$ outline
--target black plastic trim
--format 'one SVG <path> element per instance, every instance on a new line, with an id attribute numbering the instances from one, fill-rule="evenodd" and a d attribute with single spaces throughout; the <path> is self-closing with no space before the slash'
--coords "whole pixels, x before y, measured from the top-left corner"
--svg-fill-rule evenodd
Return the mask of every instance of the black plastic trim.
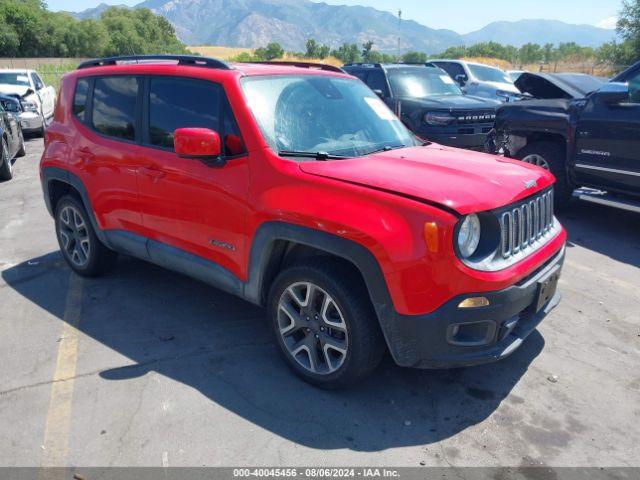
<path id="1" fill-rule="evenodd" d="M 48 166 L 42 169 L 42 182 L 45 204 L 52 217 L 55 213 L 52 204 L 49 189 L 49 185 L 52 180 L 57 180 L 67 184 L 74 188 L 79 194 L 83 202 L 83 204 L 96 234 L 100 241 L 107 246 L 110 247 L 109 243 L 105 235 L 103 230 L 100 229 L 96 220 L 86 188 L 80 178 L 67 170 L 61 168 Z"/>

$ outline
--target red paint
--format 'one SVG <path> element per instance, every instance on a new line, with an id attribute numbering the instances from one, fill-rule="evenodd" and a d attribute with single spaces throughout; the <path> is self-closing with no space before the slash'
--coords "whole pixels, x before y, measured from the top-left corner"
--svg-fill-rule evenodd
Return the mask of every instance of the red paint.
<path id="1" fill-rule="evenodd" d="M 174 135 L 174 149 L 176 154 L 186 156 L 218 157 L 221 153 L 221 146 L 220 137 L 218 133 L 212 130 L 204 128 L 180 128 L 175 130 Z"/>
<path id="2" fill-rule="evenodd" d="M 337 73 L 280 66 L 238 64 L 233 71 L 184 66 L 139 64 L 91 68 L 65 75 L 53 123 L 47 132 L 41 166 L 54 166 L 72 171 L 84 183 L 101 229 L 125 229 L 175 246 L 222 265 L 242 280 L 247 280 L 248 258 L 254 233 L 263 222 L 276 220 L 309 227 L 353 240 L 370 250 L 381 266 L 396 310 L 402 314 L 430 313 L 451 297 L 465 293 L 503 289 L 523 279 L 563 247 L 566 236 L 564 230 L 539 250 L 513 266 L 497 272 L 482 272 L 470 269 L 457 258 L 453 249 L 453 231 L 460 214 L 486 210 L 511 203 L 551 185 L 553 178 L 547 171 L 498 157 L 433 145 L 392 151 L 352 160 L 300 163 L 277 156 L 265 143 L 240 91 L 239 79 L 245 75 L 278 74 L 343 76 Z M 70 111 L 76 79 L 80 76 L 119 74 L 185 76 L 220 83 L 227 95 L 243 138 L 225 138 L 227 148 L 245 149 L 246 154 L 229 159 L 223 167 L 213 168 L 196 159 L 184 158 L 173 152 L 114 140 L 99 135 L 77 121 Z M 437 251 L 428 251 L 423 228 L 427 221 L 437 226 Z M 211 248 L 210 238 L 234 246 L 236 250 Z M 176 138 L 190 139 L 184 151 L 196 151 L 191 142 L 197 135 L 189 133 Z M 201 151 L 214 152 L 215 141 L 209 133 L 207 146 Z M 536 188 L 525 189 L 524 181 L 537 180 Z"/>

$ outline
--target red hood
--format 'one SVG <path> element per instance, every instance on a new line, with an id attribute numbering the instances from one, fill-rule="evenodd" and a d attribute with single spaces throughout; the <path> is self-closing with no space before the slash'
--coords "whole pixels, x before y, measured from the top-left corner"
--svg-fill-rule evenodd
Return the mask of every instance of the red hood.
<path id="1" fill-rule="evenodd" d="M 405 195 L 448 207 L 461 214 L 488 210 L 507 205 L 545 188 L 553 183 L 554 177 L 543 169 L 506 158 L 432 144 L 425 147 L 416 147 L 390 151 L 355 159 L 300 163 L 301 170 L 310 174 L 326 177 Z M 534 180 L 538 186 L 526 188 Z"/>

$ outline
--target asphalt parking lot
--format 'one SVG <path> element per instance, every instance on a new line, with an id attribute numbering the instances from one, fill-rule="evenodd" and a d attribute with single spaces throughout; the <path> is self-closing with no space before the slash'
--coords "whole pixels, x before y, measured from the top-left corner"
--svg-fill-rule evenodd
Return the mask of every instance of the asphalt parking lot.
<path id="1" fill-rule="evenodd" d="M 6 466 L 72 465 L 115 466 L 235 466 L 253 465 L 508 466 L 533 465 L 566 466 L 640 466 L 640 215 L 578 203 L 560 217 L 569 231 L 567 258 L 560 284 L 564 301 L 513 356 L 497 364 L 447 371 L 420 371 L 397 368 L 388 358 L 371 379 L 347 391 L 325 392 L 306 385 L 288 371 L 270 340 L 261 310 L 206 285 L 137 260 L 123 257 L 107 277 L 84 280 L 70 273 L 58 251 L 52 221 L 44 206 L 37 168 L 43 140 L 30 139 L 27 156 L 16 161 L 13 180 L 0 184 L 0 464 Z"/>

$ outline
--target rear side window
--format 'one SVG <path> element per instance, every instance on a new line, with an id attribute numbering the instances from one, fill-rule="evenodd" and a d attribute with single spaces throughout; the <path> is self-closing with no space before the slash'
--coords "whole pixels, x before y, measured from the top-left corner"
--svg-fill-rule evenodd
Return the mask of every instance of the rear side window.
<path id="1" fill-rule="evenodd" d="M 209 82 L 179 78 L 152 78 L 150 82 L 149 97 L 149 141 L 151 145 L 172 149 L 174 132 L 178 128 L 207 128 L 221 133 L 220 113 L 221 109 L 220 87 Z"/>
<path id="2" fill-rule="evenodd" d="M 361 80 L 361 81 L 366 82 L 367 71 L 358 71 L 354 72 L 347 72 L 354 76 Z"/>
<path id="3" fill-rule="evenodd" d="M 458 64 L 451 62 L 437 62 L 433 64 L 442 69 L 450 75 L 454 80 L 456 75 L 466 75 L 462 66 Z"/>
<path id="4" fill-rule="evenodd" d="M 38 74 L 35 73 L 31 73 L 31 77 L 36 90 L 39 90 L 43 88 L 45 86 L 44 85 Z"/>
<path id="5" fill-rule="evenodd" d="M 87 103 L 87 99 L 89 91 L 89 79 L 82 78 L 78 79 L 74 96 L 73 105 L 73 114 L 82 122 L 84 122 L 86 117 L 85 115 Z"/>
<path id="6" fill-rule="evenodd" d="M 136 109 L 138 92 L 140 87 L 140 82 L 137 77 L 123 76 L 96 78 L 93 96 L 93 103 L 92 124 L 94 129 L 103 135 L 132 141 L 135 139 Z"/>
<path id="7" fill-rule="evenodd" d="M 366 83 L 373 90 L 378 90 L 382 91 L 385 96 L 388 95 L 388 90 L 386 81 L 385 76 L 381 71 L 373 71 L 369 73 Z"/>

